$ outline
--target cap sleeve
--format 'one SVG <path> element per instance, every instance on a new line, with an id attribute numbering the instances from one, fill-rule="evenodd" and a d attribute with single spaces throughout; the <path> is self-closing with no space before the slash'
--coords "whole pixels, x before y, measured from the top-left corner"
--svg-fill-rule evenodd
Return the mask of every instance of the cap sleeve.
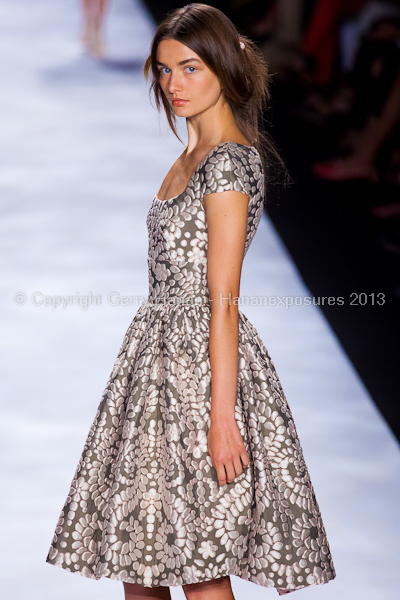
<path id="1" fill-rule="evenodd" d="M 228 142 L 208 156 L 202 169 L 202 196 L 213 193 L 219 193 L 231 190 L 241 192 L 248 195 L 250 200 L 257 191 L 257 183 L 260 179 L 262 175 L 260 160 L 258 153 L 253 147 L 248 147 Z"/>

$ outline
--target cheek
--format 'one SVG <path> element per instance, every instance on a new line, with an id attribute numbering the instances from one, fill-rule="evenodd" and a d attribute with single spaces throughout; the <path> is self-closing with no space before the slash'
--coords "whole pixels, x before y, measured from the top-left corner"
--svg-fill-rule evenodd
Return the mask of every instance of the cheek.
<path id="1" fill-rule="evenodd" d="M 198 80 L 197 86 L 197 90 L 202 97 L 207 99 L 211 101 L 217 99 L 220 93 L 220 86 L 218 80 L 216 82 L 215 78 L 210 78 L 209 76 L 205 76 Z"/>

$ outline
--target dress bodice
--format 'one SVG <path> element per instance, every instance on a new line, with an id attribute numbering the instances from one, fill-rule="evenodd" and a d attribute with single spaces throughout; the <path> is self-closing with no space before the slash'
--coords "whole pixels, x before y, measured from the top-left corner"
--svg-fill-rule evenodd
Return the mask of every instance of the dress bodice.
<path id="1" fill-rule="evenodd" d="M 207 259 L 208 239 L 206 214 L 202 203 L 204 195 L 232 190 L 243 192 L 249 196 L 246 240 L 244 254 L 246 254 L 255 234 L 263 212 L 264 196 L 264 178 L 260 156 L 256 148 L 227 141 L 217 146 L 199 163 L 186 188 L 182 193 L 172 198 L 162 201 L 155 196 L 147 216 L 147 225 L 149 237 L 148 263 L 149 279 L 149 300 L 153 302 L 165 302 L 170 299 L 201 298 L 206 302 L 208 298 L 207 271 Z"/>

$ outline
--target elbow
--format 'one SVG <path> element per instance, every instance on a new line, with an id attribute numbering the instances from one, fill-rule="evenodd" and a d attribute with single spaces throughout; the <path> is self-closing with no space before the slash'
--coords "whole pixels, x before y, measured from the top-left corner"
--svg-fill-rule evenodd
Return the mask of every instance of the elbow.
<path id="1" fill-rule="evenodd" d="M 239 298 L 235 293 L 230 291 L 226 293 L 222 292 L 212 297 L 212 310 L 225 313 L 231 314 L 235 314 L 238 312 Z"/>

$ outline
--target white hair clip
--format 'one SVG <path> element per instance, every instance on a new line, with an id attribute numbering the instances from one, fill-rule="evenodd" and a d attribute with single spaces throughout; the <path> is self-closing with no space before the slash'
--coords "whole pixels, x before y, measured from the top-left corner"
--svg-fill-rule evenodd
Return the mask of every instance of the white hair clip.
<path id="1" fill-rule="evenodd" d="M 245 45 L 241 40 L 240 43 L 240 47 L 243 51 L 245 47 Z"/>

